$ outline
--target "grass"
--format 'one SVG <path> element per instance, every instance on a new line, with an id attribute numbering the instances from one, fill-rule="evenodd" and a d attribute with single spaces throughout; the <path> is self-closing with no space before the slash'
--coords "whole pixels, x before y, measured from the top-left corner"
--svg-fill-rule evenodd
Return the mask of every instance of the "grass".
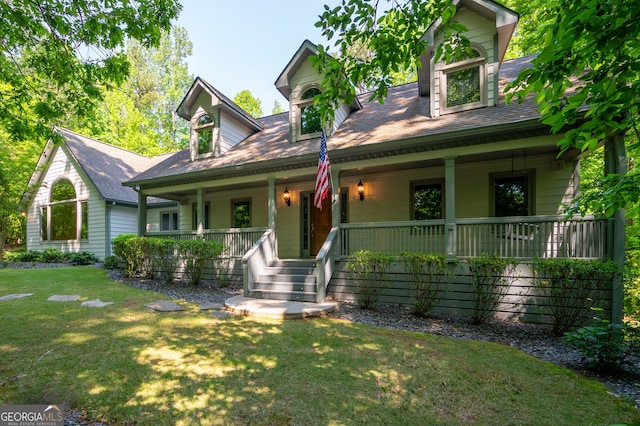
<path id="1" fill-rule="evenodd" d="M 138 290 L 107 280 L 104 271 L 90 267 L 0 271 L 0 296 L 11 293 L 36 293 L 30 298 L 0 302 L 0 403 L 23 404 L 61 403 L 84 412 L 90 418 L 120 424 L 188 425 L 197 424 L 347 425 L 352 424 L 414 424 L 545 425 L 640 423 L 639 411 L 607 394 L 603 386 L 564 369 L 539 360 L 511 348 L 486 342 L 460 341 L 438 336 L 388 330 L 377 327 L 325 318 L 303 321 L 280 321 L 245 318 L 217 319 L 185 302 L 186 312 L 160 313 L 144 308 L 143 304 L 166 296 Z M 80 302 L 55 303 L 45 301 L 51 294 L 80 294 L 83 300 L 99 299 L 117 303 L 101 309 L 80 307 Z"/>

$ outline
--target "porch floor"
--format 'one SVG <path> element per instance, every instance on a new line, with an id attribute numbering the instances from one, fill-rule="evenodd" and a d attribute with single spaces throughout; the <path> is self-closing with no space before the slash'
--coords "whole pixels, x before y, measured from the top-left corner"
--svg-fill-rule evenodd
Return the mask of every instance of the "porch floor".
<path id="1" fill-rule="evenodd" d="M 242 315 L 276 319 L 301 319 L 320 316 L 337 309 L 338 303 L 333 302 L 317 303 L 266 299 L 247 298 L 243 296 L 235 296 L 225 301 L 226 310 Z"/>

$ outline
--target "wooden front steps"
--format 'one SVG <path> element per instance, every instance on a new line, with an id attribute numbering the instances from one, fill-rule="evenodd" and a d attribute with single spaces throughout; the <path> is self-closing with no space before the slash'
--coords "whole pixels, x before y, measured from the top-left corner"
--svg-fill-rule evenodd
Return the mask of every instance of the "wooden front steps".
<path id="1" fill-rule="evenodd" d="M 289 301 L 312 302 L 316 302 L 316 271 L 314 260 L 278 260 L 274 261 L 259 275 L 258 280 L 254 283 L 253 288 L 249 293 L 249 297 L 259 299 L 268 299 Z"/>

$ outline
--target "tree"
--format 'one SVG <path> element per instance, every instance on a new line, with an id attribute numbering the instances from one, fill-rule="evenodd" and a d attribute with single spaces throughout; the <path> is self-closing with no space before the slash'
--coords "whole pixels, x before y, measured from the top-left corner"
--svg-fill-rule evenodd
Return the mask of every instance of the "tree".
<path id="1" fill-rule="evenodd" d="M 0 60 L 0 173 L 2 177 L 0 199 L 0 223 L 4 231 L 0 232 L 0 249 L 6 241 L 18 241 L 23 221 L 19 214 L 19 202 L 45 141 L 56 136 L 50 131 L 54 125 L 78 128 L 95 119 L 93 112 L 102 99 L 104 89 L 122 83 L 128 76 L 129 66 L 123 47 L 128 38 L 138 40 L 142 46 L 149 47 L 158 45 L 163 30 L 170 28 L 171 20 L 177 17 L 181 7 L 177 0 L 140 0 L 136 2 L 104 0 L 83 1 L 79 0 L 54 1 L 48 0 L 38 1 L 15 0 L 0 2 L 0 33 L 2 38 Z"/>
<path id="2" fill-rule="evenodd" d="M 634 0 L 618 0 L 607 2 L 596 0 L 535 0 L 522 7 L 524 27 L 516 41 L 523 53 L 539 47 L 541 51 L 533 62 L 533 68 L 524 70 L 508 87 L 512 91 L 507 100 L 514 101 L 535 93 L 544 124 L 548 124 L 554 133 L 565 132 L 559 144 L 562 152 L 574 146 L 584 151 L 594 150 L 606 139 L 610 140 L 630 132 L 637 134 L 640 97 L 640 3 Z M 371 98 L 383 102 L 391 81 L 391 73 L 403 68 L 419 66 L 419 57 L 426 45 L 421 37 L 427 26 L 442 16 L 445 41 L 461 36 L 463 28 L 451 21 L 456 9 L 449 0 L 426 2 L 415 0 L 396 1 L 384 12 L 378 1 L 346 0 L 332 10 L 327 5 L 317 24 L 329 41 L 334 39 L 340 54 L 332 57 L 322 45 L 318 46 L 320 53 L 314 60 L 315 67 L 325 75 L 322 84 L 322 92 L 317 101 L 325 120 L 330 120 L 332 112 L 339 102 L 350 103 L 356 94 L 355 88 L 361 81 L 373 89 Z M 637 201 L 639 196 L 640 176 L 633 171 L 605 182 L 610 191 L 606 193 L 600 210 L 609 215 L 627 203 Z M 359 42 L 375 53 L 372 59 L 364 61 L 348 54 L 349 47 Z M 436 55 L 453 53 L 437 46 Z M 464 37 L 456 43 L 464 48 Z"/>
<path id="3" fill-rule="evenodd" d="M 273 115 L 282 113 L 284 110 L 280 103 L 276 100 L 274 100 L 273 108 L 272 109 L 272 113 Z"/>
<path id="4" fill-rule="evenodd" d="M 158 45 L 162 31 L 170 28 L 171 20 L 177 17 L 181 7 L 177 0 L 141 0 L 136 2 L 103 0 L 84 1 L 78 0 L 33 2 L 24 0 L 0 2 L 0 33 L 3 39 L 0 58 L 0 124 L 12 139 L 50 136 L 51 125 L 65 124 L 71 116 L 85 117 L 102 97 L 100 88 L 121 83 L 128 74 L 128 62 L 122 48 L 127 38 L 136 39 L 145 47 Z"/>
<path id="5" fill-rule="evenodd" d="M 250 91 L 245 89 L 236 94 L 233 100 L 235 103 L 252 116 L 256 118 L 261 117 L 263 114 L 261 106 L 261 101 L 253 96 Z"/>
<path id="6" fill-rule="evenodd" d="M 94 120 L 88 121 L 86 128 L 81 128 L 80 132 L 112 144 L 146 155 L 155 155 L 184 148 L 188 145 L 188 122 L 178 117 L 175 111 L 194 78 L 189 74 L 186 59 L 192 52 L 192 44 L 188 38 L 188 32 L 182 27 L 173 27 L 171 32 L 163 32 L 159 47 L 144 48 L 137 40 L 129 40 L 127 47 L 127 58 L 130 64 L 130 76 L 120 85 L 105 92 L 104 99 Z"/>

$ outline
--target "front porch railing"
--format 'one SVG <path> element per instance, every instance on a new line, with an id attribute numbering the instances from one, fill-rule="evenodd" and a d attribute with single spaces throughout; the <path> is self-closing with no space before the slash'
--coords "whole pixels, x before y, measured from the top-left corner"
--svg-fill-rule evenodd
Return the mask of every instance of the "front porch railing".
<path id="1" fill-rule="evenodd" d="M 242 258 L 261 237 L 267 229 L 266 227 L 256 227 L 252 228 L 209 229 L 202 235 L 205 240 L 218 242 L 224 245 L 226 249 L 223 255 L 231 258 Z M 148 233 L 145 235 L 149 237 L 168 238 L 179 240 L 187 240 L 200 238 L 196 231 L 174 231 L 172 232 L 158 232 Z"/>
<path id="2" fill-rule="evenodd" d="M 369 223 L 357 223 L 341 224 L 341 257 L 347 257 L 359 250 L 368 250 L 398 253 L 404 251 L 449 254 L 462 257 L 474 257 L 486 253 L 494 253 L 502 257 L 526 258 L 549 257 L 588 258 L 609 258 L 611 254 L 611 220 L 597 219 L 591 216 L 571 219 L 555 216 L 530 216 L 526 217 L 457 219 L 453 228 L 452 241 L 446 241 L 445 224 L 443 220 Z M 446 250 L 448 242 L 452 251 Z M 447 229 L 451 228 L 451 224 L 447 224 Z"/>

